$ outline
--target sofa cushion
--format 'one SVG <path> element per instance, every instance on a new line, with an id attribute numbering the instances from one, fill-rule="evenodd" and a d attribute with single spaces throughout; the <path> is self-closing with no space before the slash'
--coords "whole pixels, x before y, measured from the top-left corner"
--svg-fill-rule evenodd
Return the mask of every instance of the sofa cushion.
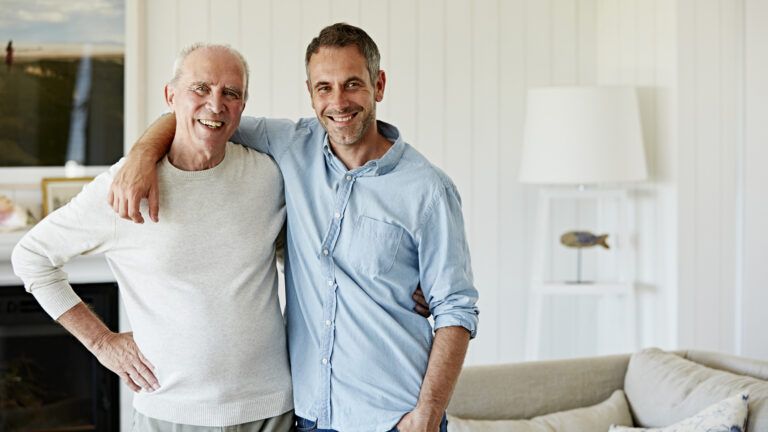
<path id="1" fill-rule="evenodd" d="M 630 356 L 626 355 L 611 356 L 492 365 L 470 366 L 463 369 L 446 412 L 456 417 L 489 420 L 503 420 L 528 419 L 550 413 L 594 405 L 608 399 L 615 390 L 622 389 Z"/>
<path id="2" fill-rule="evenodd" d="M 662 427 L 676 423 L 697 413 L 707 407 L 733 395 L 745 393 L 750 395 L 748 431 L 768 431 L 768 382 L 751 377 L 739 375 L 706 367 L 680 357 L 674 354 L 651 348 L 632 354 L 625 379 L 625 391 L 636 425 L 646 427 Z"/>
<path id="3" fill-rule="evenodd" d="M 684 353 L 684 358 L 714 369 L 725 370 L 740 375 L 748 375 L 759 379 L 768 381 L 768 363 L 767 361 L 748 358 L 727 354 L 693 350 L 689 350 Z"/>
<path id="4" fill-rule="evenodd" d="M 697 414 L 667 427 L 650 429 L 644 428 L 635 428 L 620 426 L 612 426 L 609 432 L 627 432 L 634 431 L 638 432 L 642 431 L 651 432 L 702 432 L 706 431 L 741 432 L 744 430 L 748 414 L 748 407 L 747 396 L 738 394 L 710 406 Z"/>
<path id="5" fill-rule="evenodd" d="M 594 431 L 607 431 L 611 424 L 632 426 L 631 417 L 624 393 L 620 390 L 616 390 L 607 400 L 593 406 L 554 413 L 537 417 L 530 420 L 471 420 L 448 416 L 448 432 L 571 432 Z"/>

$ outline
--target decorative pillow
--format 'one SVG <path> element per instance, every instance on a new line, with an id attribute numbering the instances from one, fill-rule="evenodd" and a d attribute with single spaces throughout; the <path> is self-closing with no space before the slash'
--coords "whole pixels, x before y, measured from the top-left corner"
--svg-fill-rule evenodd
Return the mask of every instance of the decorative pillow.
<path id="1" fill-rule="evenodd" d="M 748 432 L 768 432 L 768 381 L 712 368 L 690 361 L 672 353 L 650 348 L 633 354 L 630 360 L 625 378 L 624 389 L 635 423 L 644 427 L 664 427 L 675 424 L 700 412 L 704 409 L 735 394 L 750 394 Z"/>
<path id="2" fill-rule="evenodd" d="M 632 426 L 632 420 L 623 390 L 616 390 L 608 399 L 596 405 L 536 417 L 530 420 L 478 420 L 462 419 L 448 415 L 448 432 L 572 432 L 595 431 L 607 431 L 612 424 Z"/>
<path id="3" fill-rule="evenodd" d="M 623 432 L 636 431 L 659 432 L 742 432 L 746 430 L 746 424 L 748 416 L 748 396 L 746 395 L 736 395 L 710 406 L 699 413 L 689 418 L 667 427 L 659 428 L 633 428 L 621 426 L 611 426 L 609 432 Z"/>

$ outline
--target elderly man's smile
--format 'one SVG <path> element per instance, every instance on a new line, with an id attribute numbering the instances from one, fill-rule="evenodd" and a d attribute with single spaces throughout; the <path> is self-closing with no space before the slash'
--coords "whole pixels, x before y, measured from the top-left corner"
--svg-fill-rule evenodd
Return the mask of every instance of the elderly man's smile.
<path id="1" fill-rule="evenodd" d="M 211 129 L 217 129 L 223 126 L 224 122 L 220 121 L 204 119 L 198 119 L 197 122 Z"/>

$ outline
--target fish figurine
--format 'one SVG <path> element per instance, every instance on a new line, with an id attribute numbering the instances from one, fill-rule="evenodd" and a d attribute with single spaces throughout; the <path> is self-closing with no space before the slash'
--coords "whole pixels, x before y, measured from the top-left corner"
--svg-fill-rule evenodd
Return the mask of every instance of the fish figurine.
<path id="1" fill-rule="evenodd" d="M 577 248 L 593 247 L 598 245 L 603 247 L 606 249 L 611 249 L 607 243 L 608 234 L 600 235 L 596 235 L 587 231 L 571 231 L 564 234 L 560 237 L 560 243 L 568 247 Z"/>

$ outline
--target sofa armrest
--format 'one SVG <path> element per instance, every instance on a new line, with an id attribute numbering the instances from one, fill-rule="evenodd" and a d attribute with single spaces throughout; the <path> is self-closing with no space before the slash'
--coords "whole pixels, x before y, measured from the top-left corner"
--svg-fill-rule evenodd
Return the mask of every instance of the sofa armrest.
<path id="1" fill-rule="evenodd" d="M 612 392 L 623 387 L 630 355 L 616 355 L 600 357 L 468 367 L 464 368 L 457 383 L 455 391 L 447 411 L 452 415 L 463 418 L 495 420 L 504 419 L 525 419 L 544 414 L 597 404 L 608 398 Z"/>

